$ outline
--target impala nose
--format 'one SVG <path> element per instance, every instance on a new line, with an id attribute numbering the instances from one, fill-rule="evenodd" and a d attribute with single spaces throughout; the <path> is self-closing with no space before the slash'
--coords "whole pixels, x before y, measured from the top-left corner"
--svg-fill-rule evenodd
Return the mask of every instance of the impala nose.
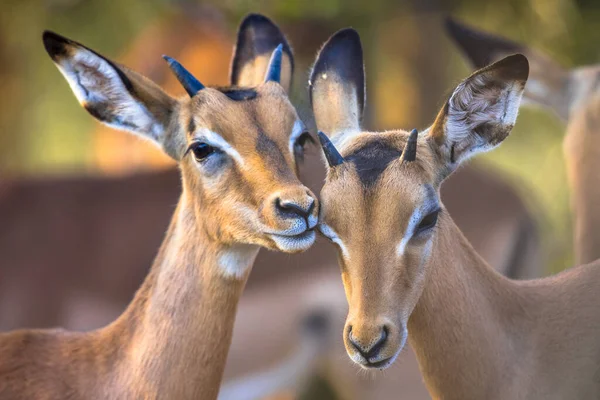
<path id="1" fill-rule="evenodd" d="M 307 221 L 314 209 L 316 203 L 314 198 L 310 195 L 306 195 L 306 197 L 299 201 L 297 200 L 287 199 L 280 197 L 276 198 L 275 205 L 277 209 L 280 214 L 287 218 L 295 218 L 299 217 Z"/>
<path id="2" fill-rule="evenodd" d="M 367 343 L 353 336 L 352 331 L 352 326 L 350 326 L 348 330 L 348 340 L 357 352 L 358 351 L 368 362 L 368 360 L 377 356 L 379 352 L 386 344 L 389 332 L 387 326 L 382 326 L 380 330 L 380 334 L 379 338 L 374 341 Z"/>

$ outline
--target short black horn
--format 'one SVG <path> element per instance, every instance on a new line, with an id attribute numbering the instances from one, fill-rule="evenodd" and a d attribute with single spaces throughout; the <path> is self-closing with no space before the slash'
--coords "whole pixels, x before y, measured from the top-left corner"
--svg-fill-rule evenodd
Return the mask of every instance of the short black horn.
<path id="1" fill-rule="evenodd" d="M 345 161 L 341 155 L 327 136 L 322 132 L 318 130 L 318 136 L 324 153 L 330 167 L 334 167 L 341 164 Z"/>
<path id="2" fill-rule="evenodd" d="M 405 146 L 403 150 L 402 157 L 401 155 L 403 161 L 411 162 L 416 160 L 417 142 L 418 137 L 418 133 L 417 129 L 413 129 L 410 134 Z"/>
<path id="3" fill-rule="evenodd" d="M 163 58 L 167 61 L 168 65 L 191 98 L 201 90 L 206 87 L 199 81 L 177 61 L 169 56 L 163 55 Z"/>
<path id="4" fill-rule="evenodd" d="M 275 49 L 272 54 L 270 59 L 265 77 L 265 82 L 272 81 L 279 83 L 281 78 L 281 73 L 283 53 L 283 45 L 279 44 Z"/>

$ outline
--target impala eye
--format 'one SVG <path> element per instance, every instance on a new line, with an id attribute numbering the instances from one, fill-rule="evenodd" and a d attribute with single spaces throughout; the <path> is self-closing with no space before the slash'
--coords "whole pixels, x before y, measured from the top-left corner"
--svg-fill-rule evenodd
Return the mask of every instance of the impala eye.
<path id="1" fill-rule="evenodd" d="M 217 149 L 214 148 L 214 147 L 202 142 L 196 142 L 191 144 L 188 150 L 192 152 L 196 160 L 200 162 L 204 160 L 209 156 L 214 153 Z"/>
<path id="2" fill-rule="evenodd" d="M 304 156 L 304 152 L 307 145 L 308 144 L 314 144 L 314 140 L 311 135 L 307 132 L 304 132 L 297 138 L 294 144 L 294 154 L 299 160 L 303 160 Z"/>
<path id="3" fill-rule="evenodd" d="M 418 234 L 423 233 L 430 230 L 436 225 L 438 218 L 439 210 L 437 210 L 430 213 L 423 218 L 419 224 L 416 230 L 415 234 Z"/>

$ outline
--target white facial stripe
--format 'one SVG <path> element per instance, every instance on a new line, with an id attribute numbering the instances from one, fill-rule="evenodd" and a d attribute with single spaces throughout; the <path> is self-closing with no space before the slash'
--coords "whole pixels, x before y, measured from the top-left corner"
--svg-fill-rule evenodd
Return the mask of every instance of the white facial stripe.
<path id="1" fill-rule="evenodd" d="M 407 244 L 412 237 L 416 226 L 421 221 L 422 217 L 422 213 L 421 209 L 415 209 L 409 219 L 404 235 L 397 248 L 397 256 L 403 256 L 405 252 Z"/>
<path id="2" fill-rule="evenodd" d="M 350 257 L 349 253 L 346 247 L 337 234 L 332 228 L 325 224 L 320 224 L 319 229 L 323 235 L 330 239 L 331 241 L 339 246 L 345 259 L 349 259 Z"/>
<path id="3" fill-rule="evenodd" d="M 296 121 L 293 126 L 289 142 L 289 149 L 291 154 L 294 154 L 294 146 L 297 139 L 305 132 L 306 132 L 306 129 L 304 125 L 301 120 L 296 120 Z"/>
<path id="4" fill-rule="evenodd" d="M 412 214 L 407 225 L 405 232 L 397 248 L 397 256 L 403 256 L 405 252 L 408 243 L 414 234 L 416 228 L 424 216 L 425 216 L 439 207 L 438 203 L 435 197 L 435 190 L 430 186 L 426 185 L 425 188 L 428 196 L 423 203 L 420 208 L 415 209 Z"/>
<path id="5" fill-rule="evenodd" d="M 233 158 L 240 166 L 244 166 L 244 161 L 243 159 L 236 149 L 235 149 L 224 139 L 217 133 L 205 128 L 201 128 L 197 130 L 197 134 L 194 140 L 204 142 L 214 147 L 218 148 Z"/>

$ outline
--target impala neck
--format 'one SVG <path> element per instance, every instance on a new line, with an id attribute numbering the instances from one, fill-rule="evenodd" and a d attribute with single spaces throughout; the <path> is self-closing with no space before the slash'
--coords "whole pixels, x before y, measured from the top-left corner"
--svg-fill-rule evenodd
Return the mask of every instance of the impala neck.
<path id="1" fill-rule="evenodd" d="M 522 332 L 524 320 L 523 302 L 513 283 L 497 273 L 475 252 L 448 214 L 440 217 L 438 229 L 430 260 L 429 273 L 423 292 L 409 320 L 408 326 L 410 343 L 415 351 L 426 383 L 433 398 L 456 399 L 491 398 L 493 393 L 485 391 L 500 377 L 515 369 L 514 357 L 523 354 L 524 342 Z"/>
<path id="2" fill-rule="evenodd" d="M 575 218 L 575 248 L 576 264 L 585 264 L 600 258 L 600 188 L 597 182 L 598 174 L 600 170 L 600 92 L 592 95 L 584 101 L 579 102 L 579 107 L 571 114 L 564 143 L 564 150 L 567 162 L 567 168 L 571 190 L 571 205 L 573 209 Z"/>
<path id="3" fill-rule="evenodd" d="M 258 247 L 241 245 L 235 248 L 223 246 L 209 239 L 202 228 L 202 217 L 185 203 L 185 194 L 181 200 L 151 271 L 129 307 L 120 319 L 107 328 L 109 336 L 125 342 L 120 364 L 115 370 L 119 387 L 126 388 L 126 398 L 216 399 L 220 384 L 231 339 L 238 301 L 245 285 L 249 270 L 258 252 Z M 244 271 L 240 277 L 227 276 L 223 263 L 228 263 L 225 267 Z"/>

